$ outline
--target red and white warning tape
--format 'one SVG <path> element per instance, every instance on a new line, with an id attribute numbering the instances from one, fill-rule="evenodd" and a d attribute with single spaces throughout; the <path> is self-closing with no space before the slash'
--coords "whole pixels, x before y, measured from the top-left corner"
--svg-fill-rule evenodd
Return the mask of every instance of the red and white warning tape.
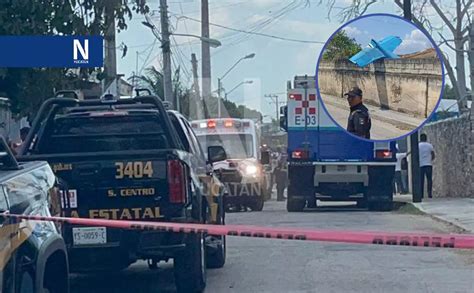
<path id="1" fill-rule="evenodd" d="M 440 234 L 405 232 L 390 232 L 354 231 L 303 229 L 283 227 L 265 227 L 245 225 L 218 225 L 200 224 L 157 222 L 151 222 L 120 220 L 94 219 L 84 218 L 49 217 L 8 214 L 0 214 L 0 216 L 26 220 L 43 221 L 48 221 L 86 226 L 103 226 L 111 228 L 118 228 L 132 230 L 153 230 L 165 232 L 194 233 L 204 233 L 217 236 L 221 235 L 262 238 L 284 239 L 363 244 L 370 244 L 393 245 L 449 248 L 470 249 L 474 249 L 474 235 L 470 234 Z"/>

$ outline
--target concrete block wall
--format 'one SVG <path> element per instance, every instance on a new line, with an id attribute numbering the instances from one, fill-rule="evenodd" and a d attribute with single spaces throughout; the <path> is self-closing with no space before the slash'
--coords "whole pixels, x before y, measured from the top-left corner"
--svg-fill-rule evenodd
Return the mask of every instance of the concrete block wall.
<path id="1" fill-rule="evenodd" d="M 318 71 L 318 84 L 321 93 L 343 98 L 343 94 L 355 86 L 360 87 L 364 93 L 364 99 L 366 103 L 407 113 L 420 117 L 428 117 L 436 105 L 440 96 L 442 85 L 442 71 L 439 59 L 431 58 L 429 59 L 394 59 L 378 61 L 366 67 L 361 68 L 346 60 L 331 62 L 321 62 Z"/>
<path id="2" fill-rule="evenodd" d="M 436 156 L 433 166 L 433 197 L 474 197 L 474 133 L 471 128 L 471 122 L 468 115 L 458 118 L 454 118 L 426 124 L 419 133 L 426 133 L 428 137 L 428 141 L 433 144 Z"/>

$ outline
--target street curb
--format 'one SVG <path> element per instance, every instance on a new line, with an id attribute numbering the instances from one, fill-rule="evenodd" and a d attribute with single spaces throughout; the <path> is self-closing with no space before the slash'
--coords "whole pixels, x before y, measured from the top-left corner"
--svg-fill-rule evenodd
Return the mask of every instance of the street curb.
<path id="1" fill-rule="evenodd" d="M 461 226 L 460 225 L 450 221 L 443 218 L 429 213 L 424 210 L 418 206 L 410 202 L 409 202 L 399 201 L 401 202 L 410 205 L 424 215 L 428 216 L 434 220 L 453 227 L 458 230 L 459 230 L 460 233 L 472 233 L 472 231 Z"/>

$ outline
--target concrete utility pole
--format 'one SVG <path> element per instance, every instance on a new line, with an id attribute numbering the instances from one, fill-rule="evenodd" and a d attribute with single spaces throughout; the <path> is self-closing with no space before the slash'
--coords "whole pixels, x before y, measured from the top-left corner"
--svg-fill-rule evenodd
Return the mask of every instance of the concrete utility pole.
<path id="1" fill-rule="evenodd" d="M 279 107 L 280 103 L 279 100 L 279 96 L 276 94 L 266 94 L 268 95 L 264 95 L 264 97 L 272 99 L 271 100 L 271 102 L 275 104 L 276 109 L 276 119 L 278 123 L 279 121 Z"/>
<path id="2" fill-rule="evenodd" d="M 193 79 L 193 93 L 196 104 L 196 112 L 195 110 L 196 115 L 196 119 L 201 119 L 203 118 L 202 111 L 202 106 L 203 106 L 201 101 L 199 84 L 198 71 L 198 66 L 196 57 L 195 53 L 192 53 L 191 56 L 192 69 Z"/>
<path id="3" fill-rule="evenodd" d="M 210 97 L 211 93 L 211 69 L 210 50 L 210 46 L 209 42 L 203 41 L 201 43 L 202 67 L 202 96 L 205 100 Z M 208 0 L 201 0 L 201 37 L 209 39 L 210 34 L 209 29 L 209 9 Z"/>
<path id="4" fill-rule="evenodd" d="M 217 89 L 218 96 L 217 113 L 218 111 L 217 116 L 219 118 L 221 118 L 221 108 L 222 98 L 221 94 L 222 90 L 222 83 L 221 78 L 218 78 L 218 91 Z"/>
<path id="5" fill-rule="evenodd" d="M 116 39 L 114 9 L 116 4 L 116 0 L 107 1 L 105 6 L 104 13 L 104 17 L 105 25 L 106 29 L 104 37 L 105 49 L 104 71 L 106 76 L 102 83 L 102 92 L 105 93 L 105 90 L 116 80 L 117 76 L 116 49 Z"/>
<path id="6" fill-rule="evenodd" d="M 170 37 L 168 19 L 167 0 L 160 0 L 160 12 L 161 30 L 161 34 L 163 61 L 163 67 L 164 89 L 164 100 L 172 103 L 174 109 L 179 111 L 179 107 L 178 102 L 173 96 L 172 73 L 171 62 Z"/>
<path id="7" fill-rule="evenodd" d="M 423 188 L 421 185 L 421 178 L 419 162 L 418 136 L 418 131 L 417 131 L 410 135 L 410 138 L 411 163 L 412 185 L 412 202 L 422 202 Z M 412 20 L 411 5 L 411 0 L 404 0 L 403 2 L 404 18 L 410 21 Z"/>

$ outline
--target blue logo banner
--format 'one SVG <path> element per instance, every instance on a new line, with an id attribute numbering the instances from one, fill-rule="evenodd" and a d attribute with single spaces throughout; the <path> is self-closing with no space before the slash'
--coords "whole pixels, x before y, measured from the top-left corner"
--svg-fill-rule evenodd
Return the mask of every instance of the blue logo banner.
<path id="1" fill-rule="evenodd" d="M 103 67 L 103 36 L 0 36 L 0 67 Z"/>

